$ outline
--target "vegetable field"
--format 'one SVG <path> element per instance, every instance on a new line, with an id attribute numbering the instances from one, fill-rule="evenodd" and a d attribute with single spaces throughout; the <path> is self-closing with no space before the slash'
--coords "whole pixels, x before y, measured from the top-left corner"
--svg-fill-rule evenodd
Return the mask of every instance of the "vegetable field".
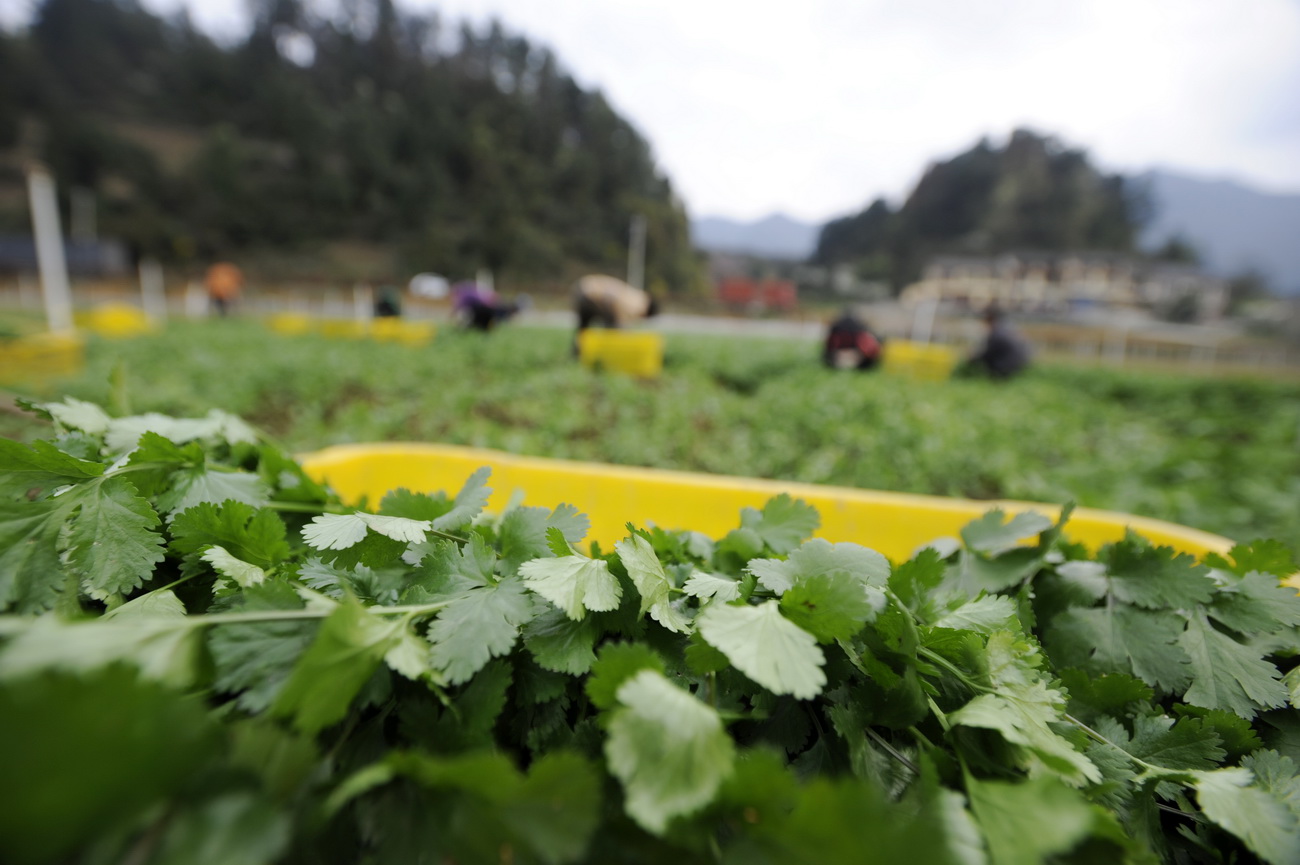
<path id="1" fill-rule="evenodd" d="M 91 342 L 87 373 L 40 395 L 53 398 L 64 393 L 132 411 L 200 415 L 215 407 L 240 415 L 296 453 L 344 441 L 407 440 L 471 444 L 530 454 L 945 495 L 1065 502 L 1154 516 L 1243 540 L 1272 536 L 1300 550 L 1300 383 L 1189 378 L 1096 369 L 1041 368 L 1005 387 L 972 380 L 927 385 L 874 375 L 834 375 L 815 364 L 817 346 L 797 342 L 669 336 L 664 377 L 651 383 L 592 373 L 571 362 L 566 332 L 512 328 L 489 337 L 444 331 L 429 348 L 271 335 L 253 322 L 174 323 L 163 333 L 124 342 Z M 29 421 L 8 417 L 0 431 L 29 438 L 42 432 Z"/>
<path id="2" fill-rule="evenodd" d="M 394 490 L 372 512 L 346 507 L 237 417 L 213 409 L 196 418 L 113 416 L 87 402 L 44 404 L 48 438 L 29 445 L 0 438 L 0 860 L 15 863 L 376 863 L 674 863 L 1025 865 L 1032 863 L 1300 863 L 1300 597 L 1277 583 L 1297 567 L 1284 545 L 1261 540 L 1200 563 L 1132 536 L 1091 556 L 1042 516 L 989 513 L 961 531 L 961 544 L 896 562 L 858 544 L 808 540 L 820 516 L 785 494 L 737 515 L 736 528 L 720 538 L 634 526 L 609 550 L 585 547 L 588 519 L 565 504 L 484 514 L 486 471 L 445 496 Z M 555 380 L 613 391 L 622 383 L 589 380 L 557 366 Z"/>

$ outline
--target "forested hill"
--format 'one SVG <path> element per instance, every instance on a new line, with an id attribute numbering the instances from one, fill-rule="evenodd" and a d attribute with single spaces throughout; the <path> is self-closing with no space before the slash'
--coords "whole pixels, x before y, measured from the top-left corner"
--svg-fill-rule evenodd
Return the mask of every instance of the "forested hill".
<path id="1" fill-rule="evenodd" d="M 580 271 L 625 269 L 628 229 L 633 213 L 647 217 L 647 284 L 678 292 L 690 290 L 698 276 L 685 214 L 644 139 L 599 93 L 580 87 L 551 52 L 494 24 L 484 29 L 398 9 L 391 0 L 350 0 L 333 19 L 307 12 L 300 0 L 255 0 L 251 28 L 245 38 L 218 45 L 182 17 L 158 18 L 131 0 L 43 0 L 26 31 L 0 34 L 0 232 L 28 229 L 22 166 L 33 158 L 48 164 L 65 192 L 74 185 L 95 190 L 100 232 L 175 264 L 198 266 L 215 255 L 295 254 L 300 262 L 347 264 L 339 249 L 366 250 L 390 278 L 426 269 L 459 276 L 487 266 L 507 281 L 561 281 Z"/>
<path id="2" fill-rule="evenodd" d="M 1116 175 L 1104 175 L 1090 164 L 1084 152 L 1026 130 L 1016 130 L 1001 148 L 984 139 L 964 153 L 930 166 L 902 206 L 896 210 L 881 198 L 856 214 L 829 222 L 820 233 L 814 259 L 822 264 L 854 264 L 863 277 L 890 281 L 897 288 L 917 278 L 925 259 L 937 253 L 990 254 L 1014 250 L 1093 250 L 1126 251 L 1133 249 L 1137 228 L 1146 216 L 1147 203 L 1139 187 Z"/>

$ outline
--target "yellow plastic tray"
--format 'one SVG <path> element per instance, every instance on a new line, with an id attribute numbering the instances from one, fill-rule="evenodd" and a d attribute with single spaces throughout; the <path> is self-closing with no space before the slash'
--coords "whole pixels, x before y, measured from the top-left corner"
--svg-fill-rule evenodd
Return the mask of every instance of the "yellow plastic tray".
<path id="1" fill-rule="evenodd" d="M 35 334 L 11 340 L 0 341 L 0 383 L 9 384 L 38 382 L 77 374 L 84 366 L 85 342 L 83 337 L 75 333 L 47 333 Z"/>
<path id="2" fill-rule="evenodd" d="M 139 308 L 123 303 L 108 303 L 87 311 L 75 313 L 74 320 L 78 327 L 84 328 L 106 338 L 129 338 L 145 334 L 157 330 L 157 324 Z"/>
<path id="3" fill-rule="evenodd" d="M 624 331 L 609 329 L 587 329 L 578 334 L 579 356 L 582 363 L 587 366 L 611 370 L 646 378 L 655 378 L 661 373 L 663 364 L 663 336 L 655 332 Z"/>
<path id="4" fill-rule="evenodd" d="M 267 319 L 266 324 L 271 330 L 279 334 L 293 336 L 319 331 L 322 335 L 333 338 L 360 339 L 368 337 L 379 341 L 394 342 L 415 346 L 428 344 L 435 337 L 436 327 L 432 321 L 411 321 L 395 318 L 377 318 L 369 322 L 334 319 L 317 320 L 299 313 L 279 313 Z"/>
<path id="5" fill-rule="evenodd" d="M 950 377 L 958 362 L 958 352 L 952 346 L 913 342 L 904 340 L 888 340 L 883 347 L 883 369 L 889 373 L 920 380 L 942 381 Z"/>
<path id="6" fill-rule="evenodd" d="M 493 450 L 418 443 L 379 443 L 335 446 L 304 456 L 304 465 L 310 476 L 330 484 L 345 500 L 356 501 L 367 495 L 375 505 L 386 492 L 401 487 L 420 492 L 444 491 L 453 496 L 471 472 L 484 464 L 492 468 L 490 509 L 501 510 L 518 490 L 524 494 L 523 504 L 552 507 L 564 501 L 575 506 L 592 520 L 589 537 L 606 549 L 626 535 L 625 523 L 695 530 L 716 538 L 738 526 L 741 507 L 759 507 L 782 491 L 811 503 L 821 513 L 822 525 L 816 535 L 831 541 L 853 541 L 877 550 L 894 560 L 908 559 L 917 548 L 940 537 L 956 537 L 963 526 L 997 506 L 1010 513 L 1033 510 L 1055 518 L 1060 511 L 1056 506 L 1015 501 L 980 501 L 518 456 Z M 1226 553 L 1233 544 L 1229 539 L 1167 522 L 1114 512 L 1078 507 L 1067 524 L 1066 536 L 1093 548 L 1120 539 L 1128 527 L 1158 544 L 1199 556 L 1211 552 Z"/>

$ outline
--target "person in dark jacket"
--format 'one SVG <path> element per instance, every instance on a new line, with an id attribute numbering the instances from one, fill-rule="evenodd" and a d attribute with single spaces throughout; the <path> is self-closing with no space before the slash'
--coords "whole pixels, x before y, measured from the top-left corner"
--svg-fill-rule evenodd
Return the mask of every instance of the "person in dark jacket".
<path id="1" fill-rule="evenodd" d="M 879 364 L 882 347 L 881 341 L 862 320 L 857 317 L 850 308 L 846 310 L 830 324 L 824 345 L 822 357 L 824 364 L 830 368 L 868 370 Z"/>
<path id="2" fill-rule="evenodd" d="M 1021 336 L 1008 323 L 1003 312 L 997 306 L 991 306 L 984 312 L 984 320 L 987 327 L 986 339 L 980 350 L 969 359 L 967 366 L 971 372 L 984 373 L 995 379 L 1008 379 L 1020 373 L 1028 366 L 1030 358 L 1028 347 Z"/>

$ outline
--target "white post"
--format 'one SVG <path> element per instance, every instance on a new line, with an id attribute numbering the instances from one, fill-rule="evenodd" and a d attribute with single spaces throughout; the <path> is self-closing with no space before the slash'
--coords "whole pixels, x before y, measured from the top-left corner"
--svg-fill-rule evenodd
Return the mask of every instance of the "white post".
<path id="1" fill-rule="evenodd" d="M 367 284 L 357 283 L 353 290 L 354 312 L 354 319 L 360 322 L 367 323 L 371 321 L 373 317 L 374 308 L 373 289 Z"/>
<path id="2" fill-rule="evenodd" d="M 914 313 L 911 338 L 913 342 L 929 343 L 932 335 L 934 321 L 937 313 L 938 298 L 923 298 L 918 304 Z"/>
<path id="3" fill-rule="evenodd" d="M 53 180 L 42 168 L 30 168 L 28 174 L 29 195 L 38 262 L 48 326 L 51 332 L 68 332 L 73 330 L 71 295 Z"/>
<path id="4" fill-rule="evenodd" d="M 495 293 L 494 282 L 494 276 L 491 270 L 484 268 L 480 268 L 476 274 L 476 283 L 480 288 L 485 290 L 490 293 Z"/>
<path id="5" fill-rule="evenodd" d="M 628 271 L 628 284 L 640 289 L 644 289 L 644 272 L 646 235 L 647 225 L 644 215 L 638 214 L 633 216 L 630 228 Z"/>
<path id="6" fill-rule="evenodd" d="M 202 285 L 197 282 L 192 281 L 187 284 L 185 299 L 185 309 L 187 318 L 201 318 L 206 317 L 208 310 L 208 301 L 207 294 Z"/>
<path id="7" fill-rule="evenodd" d="M 142 307 L 147 317 L 159 322 L 165 321 L 167 317 L 166 301 L 164 287 L 164 278 L 161 266 L 156 259 L 150 257 L 141 259 L 139 266 L 139 275 L 142 298 Z"/>

